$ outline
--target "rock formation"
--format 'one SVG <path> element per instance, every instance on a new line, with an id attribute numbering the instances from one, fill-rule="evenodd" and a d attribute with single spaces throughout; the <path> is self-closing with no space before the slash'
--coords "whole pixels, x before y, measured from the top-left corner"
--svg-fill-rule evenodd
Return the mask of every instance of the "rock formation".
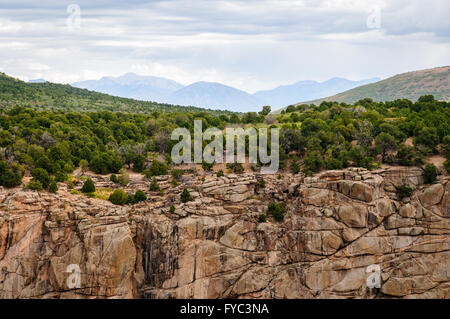
<path id="1" fill-rule="evenodd" d="M 202 182 L 198 176 L 183 176 L 179 186 L 172 188 L 167 177 L 159 177 L 164 196 L 148 192 L 149 180 L 130 184 L 128 191 L 139 189 L 146 191 L 149 200 L 135 205 L 116 206 L 106 201 L 68 193 L 61 183 L 59 193 L 25 191 L 21 189 L 0 189 L 0 298 L 349 298 L 450 298 L 450 184 L 448 175 L 431 185 L 423 185 L 420 168 L 395 168 L 373 171 L 356 168 L 338 171 L 327 171 L 312 177 L 286 174 L 281 177 L 265 175 L 265 187 L 261 188 L 257 174 L 227 175 L 223 177 L 208 176 Z M 283 222 L 277 222 L 269 214 L 266 222 L 259 222 L 260 215 L 267 212 L 268 204 L 273 200 L 282 203 L 288 209 Z M 77 265 L 81 273 L 78 287 L 69 287 L 68 265 Z M 411 197 L 398 200 L 394 190 L 401 184 L 408 184 L 415 189 Z M 179 195 L 184 187 L 190 189 L 192 200 L 183 205 Z M 106 178 L 95 177 L 96 186 L 116 187 Z M 368 277 L 379 275 L 379 288 L 368 285 Z"/>

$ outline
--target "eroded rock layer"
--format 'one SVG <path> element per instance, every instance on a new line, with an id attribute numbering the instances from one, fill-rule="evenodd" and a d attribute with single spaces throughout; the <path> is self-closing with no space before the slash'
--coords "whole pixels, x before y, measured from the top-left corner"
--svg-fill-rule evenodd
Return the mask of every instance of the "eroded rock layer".
<path id="1" fill-rule="evenodd" d="M 184 176 L 179 187 L 171 188 L 166 178 L 160 178 L 160 184 L 165 190 L 165 196 L 157 196 L 147 191 L 149 182 L 143 181 L 130 187 L 145 190 L 150 199 L 137 205 L 116 206 L 106 201 L 68 193 L 61 183 L 59 193 L 33 192 L 20 189 L 0 189 L 0 298 L 290 298 L 383 298 L 387 297 L 450 298 L 450 184 L 446 175 L 431 185 L 422 185 L 420 169 L 399 169 L 373 171 L 350 169 L 342 171 L 328 171 L 311 178 L 304 178 L 299 175 L 264 176 L 266 187 L 260 187 L 259 176 L 251 174 L 206 177 L 204 181 L 195 176 Z M 257 221 L 272 200 L 283 203 L 288 210 L 283 222 L 278 222 L 269 217 L 266 223 Z M 398 201 L 394 187 L 408 183 L 415 189 L 412 196 Z M 78 265 L 81 279 L 77 287 L 69 287 L 68 265 Z M 369 288 L 367 284 L 370 269 L 379 269 L 380 288 Z M 191 190 L 192 201 L 182 204 L 179 195 L 184 186 Z M 96 185 L 112 187 L 107 178 L 96 178 Z M 170 205 L 175 205 L 175 212 L 170 211 Z"/>

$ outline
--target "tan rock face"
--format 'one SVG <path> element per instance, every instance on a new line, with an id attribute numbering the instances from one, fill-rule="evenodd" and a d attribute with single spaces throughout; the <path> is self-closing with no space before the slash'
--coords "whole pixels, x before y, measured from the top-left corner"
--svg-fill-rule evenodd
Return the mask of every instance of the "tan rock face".
<path id="1" fill-rule="evenodd" d="M 450 298 L 450 184 L 446 175 L 433 185 L 421 185 L 421 169 L 369 171 L 362 169 L 350 169 L 342 171 L 328 171 L 311 178 L 285 174 L 280 181 L 276 176 L 265 175 L 266 188 L 257 187 L 258 176 L 251 174 L 231 175 L 220 178 L 210 176 L 203 182 L 193 176 L 186 176 L 179 187 L 171 188 L 163 177 L 160 184 L 165 190 L 164 197 L 148 194 L 149 200 L 133 206 L 116 206 L 104 201 L 61 192 L 57 194 L 0 189 L 0 298 L 290 298 Z M 272 200 L 282 203 L 288 209 L 283 222 L 277 222 L 269 215 L 266 223 L 257 221 Z M 406 181 L 413 183 L 416 190 L 407 202 L 397 202 L 393 185 L 401 185 Z M 192 189 L 193 200 L 183 205 L 179 199 L 181 190 L 185 187 Z M 79 267 L 79 286 L 73 287 L 73 273 L 67 272 L 74 265 Z M 142 190 L 148 189 L 149 180 L 136 183 Z M 108 180 L 94 179 L 98 185 L 108 185 Z M 379 288 L 370 288 L 367 283 L 379 281 Z M 175 206 L 175 212 L 168 211 L 171 204 Z"/>

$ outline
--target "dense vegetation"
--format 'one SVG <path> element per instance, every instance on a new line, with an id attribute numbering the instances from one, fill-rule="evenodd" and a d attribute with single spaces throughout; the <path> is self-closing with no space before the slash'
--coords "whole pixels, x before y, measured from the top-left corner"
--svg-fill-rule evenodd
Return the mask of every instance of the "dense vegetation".
<path id="1" fill-rule="evenodd" d="M 0 109 L 0 184 L 6 187 L 20 185 L 23 176 L 27 171 L 34 178 L 28 187 L 36 189 L 49 188 L 52 181 L 65 181 L 77 166 L 83 171 L 89 169 L 100 174 L 114 173 L 119 175 L 110 179 L 125 186 L 128 182 L 128 174 L 121 168 L 129 168 L 142 173 L 149 178 L 159 175 L 172 174 L 174 184 L 182 172 L 171 163 L 170 150 L 176 142 L 170 140 L 171 131 L 178 127 L 185 127 L 192 132 L 194 119 L 202 120 L 204 129 L 211 127 L 223 128 L 231 126 L 280 127 L 280 148 L 281 168 L 296 173 L 302 171 L 306 174 L 312 174 L 322 169 L 339 169 L 351 166 L 360 166 L 372 169 L 383 163 L 406 165 L 422 165 L 426 157 L 439 153 L 450 158 L 450 103 L 437 101 L 431 96 L 423 96 L 415 103 L 405 99 L 379 103 L 368 99 L 360 100 L 353 105 L 324 102 L 319 106 L 307 105 L 291 106 L 278 115 L 269 114 L 267 107 L 261 113 L 229 114 L 216 115 L 206 112 L 180 112 L 164 113 L 155 111 L 150 114 L 135 114 L 103 111 L 99 112 L 66 112 L 54 110 L 46 111 L 20 106 Z M 228 170 L 238 173 L 243 171 L 242 165 L 230 164 Z M 433 181 L 433 170 L 427 167 L 427 181 Z M 205 170 L 213 170 L 209 165 L 204 165 Z M 450 169 L 448 159 L 445 166 Z M 218 170 L 217 176 L 224 174 Z M 152 187 L 157 190 L 157 182 Z"/>
<path id="2" fill-rule="evenodd" d="M 19 106 L 25 106 L 37 109 L 47 109 L 71 111 L 107 111 L 137 113 L 143 113 L 147 114 L 154 111 L 167 112 L 194 112 L 205 111 L 212 114 L 230 114 L 231 112 L 226 111 L 206 110 L 195 107 L 188 107 L 144 101 L 140 101 L 132 99 L 117 97 L 84 89 L 73 87 L 69 85 L 65 85 L 48 82 L 42 83 L 27 83 L 0 73 L 0 106 L 8 107 Z"/>
<path id="3" fill-rule="evenodd" d="M 290 106 L 279 116 L 278 120 L 281 124 L 281 145 L 285 153 L 295 152 L 294 158 L 298 156 L 303 159 L 304 169 L 307 173 L 312 173 L 324 168 L 331 169 L 341 169 L 352 165 L 375 169 L 381 162 L 408 166 L 421 165 L 426 157 L 435 154 L 441 153 L 448 158 L 450 154 L 450 103 L 434 100 L 433 96 L 427 95 L 421 97 L 414 103 L 405 99 L 397 100 L 390 102 L 375 102 L 370 99 L 364 99 L 357 102 L 353 105 L 343 103 L 323 102 L 317 107 L 309 105 Z M 413 143 L 404 143 L 408 141 Z"/>

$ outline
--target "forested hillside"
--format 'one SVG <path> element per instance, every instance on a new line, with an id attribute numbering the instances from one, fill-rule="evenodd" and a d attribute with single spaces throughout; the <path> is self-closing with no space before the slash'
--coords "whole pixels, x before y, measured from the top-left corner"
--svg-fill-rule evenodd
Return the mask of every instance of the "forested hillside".
<path id="1" fill-rule="evenodd" d="M 100 112 L 67 112 L 52 110 L 47 111 L 18 106 L 8 109 L 0 109 L 0 184 L 7 187 L 20 186 L 23 174 L 31 174 L 33 178 L 31 187 L 48 187 L 51 180 L 65 181 L 76 167 L 89 168 L 98 174 L 117 173 L 124 166 L 149 176 L 164 174 L 177 169 L 170 160 L 170 148 L 175 142 L 170 140 L 170 132 L 177 127 L 185 127 L 192 131 L 194 119 L 202 119 L 204 128 L 215 126 L 222 129 L 230 125 L 280 127 L 280 169 L 297 173 L 302 171 L 307 175 L 312 175 L 323 169 L 338 169 L 355 166 L 373 169 L 383 163 L 412 166 L 422 165 L 427 157 L 438 153 L 447 157 L 446 169 L 450 170 L 449 162 L 450 150 L 450 103 L 435 100 L 432 96 L 424 96 L 414 103 L 405 99 L 380 103 L 366 98 L 352 105 L 324 102 L 318 107 L 311 105 L 292 106 L 278 115 L 269 114 L 268 108 L 258 113 L 246 113 L 240 116 L 236 114 L 215 116 L 206 112 L 191 112 L 139 114 Z M 234 172 L 242 172 L 241 164 L 228 166 Z M 211 166 L 203 164 L 205 170 L 212 170 Z M 160 161 L 154 160 L 159 155 Z"/>
<path id="2" fill-rule="evenodd" d="M 118 97 L 65 85 L 48 82 L 42 83 L 27 83 L 6 75 L 0 72 L 0 106 L 8 107 L 17 106 L 25 106 L 37 109 L 50 109 L 70 111 L 105 111 L 118 112 L 141 113 L 147 114 L 154 111 L 169 112 L 186 112 L 205 111 L 216 114 L 226 114 L 231 112 L 224 111 L 210 110 L 194 107 L 185 107 L 131 99 Z"/>
<path id="3" fill-rule="evenodd" d="M 405 98 L 415 101 L 421 96 L 430 94 L 439 100 L 450 101 L 450 66 L 414 71 L 396 75 L 378 82 L 361 86 L 332 96 L 312 101 L 305 103 L 312 103 L 318 105 L 323 101 L 333 101 L 349 103 L 353 103 L 364 98 L 370 98 L 376 101 L 390 101 Z"/>

